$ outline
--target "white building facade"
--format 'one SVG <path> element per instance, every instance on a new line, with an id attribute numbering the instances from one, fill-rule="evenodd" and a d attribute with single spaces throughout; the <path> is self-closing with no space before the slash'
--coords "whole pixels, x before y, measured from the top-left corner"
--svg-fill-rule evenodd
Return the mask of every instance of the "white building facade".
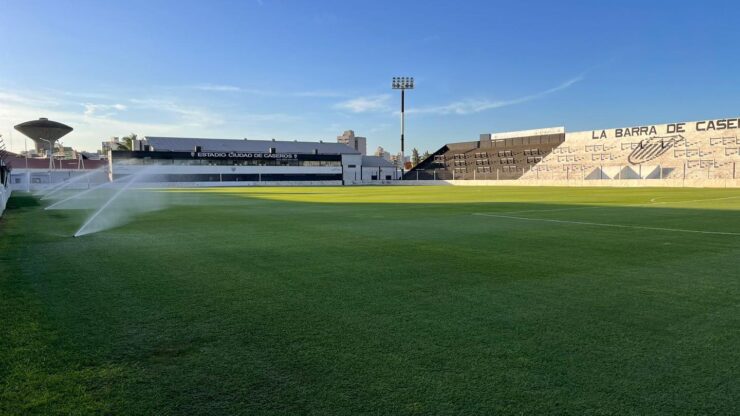
<path id="1" fill-rule="evenodd" d="M 398 179 L 398 173 L 391 171 L 374 157 L 363 157 L 358 151 L 340 143 L 286 141 L 240 140 L 152 137 L 134 141 L 134 151 L 111 151 L 109 161 L 110 180 L 116 180 L 129 175 L 141 173 L 139 181 L 170 184 L 206 186 L 297 185 L 346 185 L 368 183 L 375 181 Z"/>

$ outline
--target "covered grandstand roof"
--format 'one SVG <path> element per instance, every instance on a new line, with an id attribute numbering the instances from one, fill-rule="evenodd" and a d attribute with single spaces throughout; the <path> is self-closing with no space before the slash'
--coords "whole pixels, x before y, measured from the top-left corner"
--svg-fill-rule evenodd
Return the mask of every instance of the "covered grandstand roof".
<path id="1" fill-rule="evenodd" d="M 316 150 L 321 154 L 359 154 L 359 152 L 346 145 L 339 143 L 310 142 L 294 141 L 252 140 L 247 140 L 196 138 L 162 137 L 146 136 L 143 140 L 144 144 L 149 145 L 153 151 L 166 151 L 181 152 L 192 151 L 197 146 L 201 146 L 201 151 L 208 152 L 222 152 L 226 151 L 245 152 L 267 152 L 271 147 L 280 153 L 312 153 Z"/>
<path id="2" fill-rule="evenodd" d="M 377 156 L 362 156 L 362 167 L 394 167 L 395 165 L 391 162 L 381 157 Z"/>

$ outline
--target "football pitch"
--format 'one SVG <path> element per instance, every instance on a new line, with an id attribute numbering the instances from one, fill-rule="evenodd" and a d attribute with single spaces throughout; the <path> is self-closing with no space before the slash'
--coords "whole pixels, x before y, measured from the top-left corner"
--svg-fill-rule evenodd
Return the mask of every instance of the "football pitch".
<path id="1" fill-rule="evenodd" d="M 740 403 L 740 189 L 581 188 L 391 186 L 386 187 L 228 188 L 135 192 L 166 195 L 167 208 L 143 213 L 116 227 L 77 238 L 71 237 L 90 214 L 87 210 L 43 210 L 48 203 L 28 194 L 14 194 L 0 223 L 0 414 L 376 414 L 738 414 Z"/>

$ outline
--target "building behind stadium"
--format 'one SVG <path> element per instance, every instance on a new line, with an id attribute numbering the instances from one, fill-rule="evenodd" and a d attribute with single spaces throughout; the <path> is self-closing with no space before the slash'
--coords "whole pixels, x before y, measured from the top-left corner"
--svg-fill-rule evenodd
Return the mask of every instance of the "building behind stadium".
<path id="1" fill-rule="evenodd" d="M 109 159 L 109 174 L 111 180 L 137 173 L 146 172 L 140 176 L 140 182 L 154 182 L 211 185 L 333 185 L 370 183 L 378 183 L 399 179 L 398 171 L 390 162 L 380 157 L 363 155 L 360 150 L 341 143 L 309 142 L 299 141 L 209 139 L 146 136 L 141 140 L 133 141 L 133 151 L 111 151 Z"/>

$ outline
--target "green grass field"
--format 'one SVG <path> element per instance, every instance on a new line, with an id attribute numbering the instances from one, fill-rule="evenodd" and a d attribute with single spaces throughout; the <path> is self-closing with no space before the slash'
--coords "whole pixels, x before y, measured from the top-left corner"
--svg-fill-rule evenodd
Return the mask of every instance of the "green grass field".
<path id="1" fill-rule="evenodd" d="M 740 190 L 457 187 L 346 187 L 342 188 L 237 188 L 167 192 L 168 209 L 145 213 L 116 228 L 78 238 L 70 238 L 90 212 L 78 210 L 42 210 L 45 202 L 23 193 L 14 195 L 0 223 L 0 414 L 375 414 L 740 414 Z"/>

